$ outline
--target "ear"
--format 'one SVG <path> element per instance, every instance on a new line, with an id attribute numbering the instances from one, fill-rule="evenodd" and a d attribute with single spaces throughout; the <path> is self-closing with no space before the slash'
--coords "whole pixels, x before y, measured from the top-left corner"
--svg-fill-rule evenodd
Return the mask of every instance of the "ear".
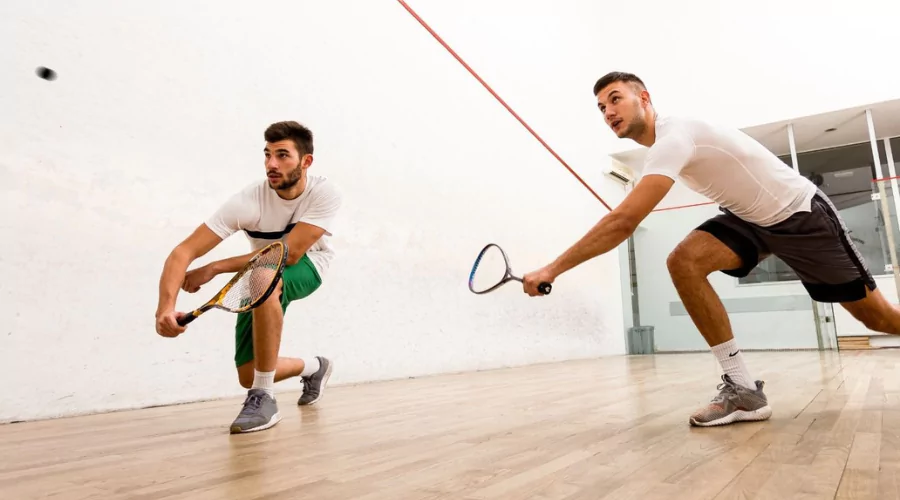
<path id="1" fill-rule="evenodd" d="M 642 90 L 639 95 L 642 105 L 647 106 L 651 105 L 652 103 L 651 97 L 648 91 L 646 90 Z"/>
<path id="2" fill-rule="evenodd" d="M 313 155 L 311 154 L 307 154 L 302 157 L 301 162 L 301 166 L 304 170 L 308 168 L 312 165 L 313 161 Z"/>

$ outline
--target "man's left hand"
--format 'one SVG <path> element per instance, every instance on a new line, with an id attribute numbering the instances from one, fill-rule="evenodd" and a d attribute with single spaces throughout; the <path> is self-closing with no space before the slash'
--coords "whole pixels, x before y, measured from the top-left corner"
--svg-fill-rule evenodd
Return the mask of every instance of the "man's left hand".
<path id="1" fill-rule="evenodd" d="M 198 291 L 200 287 L 213 279 L 217 274 L 210 264 L 187 272 L 182 287 L 183 290 L 189 293 L 194 293 Z"/>

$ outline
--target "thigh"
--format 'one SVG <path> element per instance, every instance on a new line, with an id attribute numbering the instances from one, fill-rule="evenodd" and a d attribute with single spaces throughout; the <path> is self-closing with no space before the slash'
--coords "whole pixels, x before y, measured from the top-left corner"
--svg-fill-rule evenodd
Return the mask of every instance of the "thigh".
<path id="1" fill-rule="evenodd" d="M 818 194 L 812 199 L 810 212 L 801 212 L 774 226 L 765 229 L 764 238 L 774 254 L 794 270 L 812 298 L 820 302 L 851 302 L 864 299 L 868 296 L 868 291 L 875 290 L 875 281 L 853 242 L 848 236 L 846 227 L 836 210 L 824 194 Z"/>
<path id="2" fill-rule="evenodd" d="M 307 297 L 320 287 L 322 282 L 314 265 L 305 254 L 297 264 L 287 267 L 282 276 L 280 299 L 282 311 L 285 314 L 289 305 L 292 301 Z M 253 360 L 252 311 L 237 313 L 235 329 L 235 364 L 239 367 L 248 363 Z"/>
<path id="3" fill-rule="evenodd" d="M 874 289 L 872 290 L 865 290 L 865 296 L 861 299 L 841 302 L 840 305 L 850 313 L 853 317 L 867 326 L 883 318 L 888 318 L 897 314 L 893 305 L 881 294 L 880 290 Z"/>
<path id="4" fill-rule="evenodd" d="M 290 302 L 305 298 L 317 290 L 321 286 L 322 281 L 314 265 L 308 256 L 304 255 L 296 264 L 286 268 L 283 274 L 282 281 L 282 295 L 281 299 L 282 305 L 285 309 Z"/>
<path id="5" fill-rule="evenodd" d="M 709 272 L 720 271 L 730 276 L 737 277 L 745 277 L 769 254 L 769 250 L 757 233 L 754 227 L 733 215 L 726 212 L 710 219 L 697 227 L 685 241 L 689 239 L 702 243 L 694 246 L 699 252 L 695 257 L 707 262 L 711 268 Z"/>

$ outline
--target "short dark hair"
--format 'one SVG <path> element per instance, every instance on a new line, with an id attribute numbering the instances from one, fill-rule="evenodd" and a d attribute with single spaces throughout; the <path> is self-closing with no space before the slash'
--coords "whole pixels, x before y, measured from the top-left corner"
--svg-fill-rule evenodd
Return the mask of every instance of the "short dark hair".
<path id="1" fill-rule="evenodd" d="M 312 154 L 314 149 L 313 144 L 313 135 L 310 129 L 303 125 L 295 121 L 284 121 L 271 124 L 265 131 L 264 136 L 265 140 L 271 143 L 289 139 L 293 141 L 300 155 L 307 154 Z"/>
<path id="2" fill-rule="evenodd" d="M 626 82 L 636 84 L 643 90 L 646 90 L 644 83 L 639 77 L 632 73 L 615 71 L 606 74 L 596 81 L 593 87 L 593 95 L 595 96 L 604 88 L 615 82 Z"/>

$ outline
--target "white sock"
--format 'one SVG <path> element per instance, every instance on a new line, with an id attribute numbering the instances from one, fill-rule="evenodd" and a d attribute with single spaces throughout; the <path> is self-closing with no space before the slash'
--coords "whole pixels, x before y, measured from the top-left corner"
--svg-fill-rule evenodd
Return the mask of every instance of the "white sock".
<path id="1" fill-rule="evenodd" d="M 304 368 L 300 375 L 302 377 L 308 377 L 313 374 L 317 372 L 320 368 L 320 362 L 317 357 L 313 357 L 307 360 L 304 360 L 305 364 Z"/>
<path id="2" fill-rule="evenodd" d="M 731 340 L 711 347 L 713 353 L 724 371 L 731 379 L 735 383 L 755 391 L 756 386 L 751 376 L 748 371 L 743 359 L 742 354 L 738 348 L 735 339 Z"/>
<path id="3" fill-rule="evenodd" d="M 257 370 L 254 370 L 254 379 L 252 387 L 254 389 L 263 389 L 269 396 L 274 397 L 275 371 L 267 372 L 261 372 Z"/>

